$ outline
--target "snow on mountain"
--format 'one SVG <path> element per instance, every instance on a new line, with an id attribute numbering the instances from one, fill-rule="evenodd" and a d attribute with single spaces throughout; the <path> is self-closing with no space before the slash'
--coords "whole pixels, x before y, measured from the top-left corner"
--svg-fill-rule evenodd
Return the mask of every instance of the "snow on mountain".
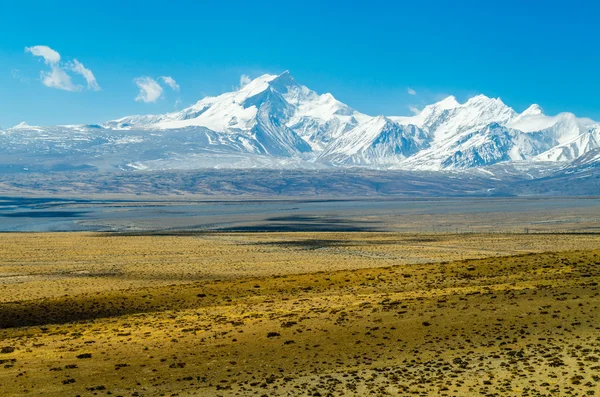
<path id="1" fill-rule="evenodd" d="M 570 140 L 563 143 L 560 143 L 547 151 L 537 156 L 535 160 L 544 161 L 568 161 L 575 160 L 593 150 L 600 148 L 600 125 L 596 125 L 581 133 Z M 571 136 L 580 131 L 579 128 L 569 134 Z M 551 131 L 555 131 L 558 129 L 554 127 Z"/>
<path id="2" fill-rule="evenodd" d="M 100 169 L 150 169 L 222 167 L 264 167 L 273 168 L 302 167 L 350 166 L 426 170 L 461 169 L 484 167 L 501 163 L 510 163 L 575 162 L 600 148 L 600 124 L 568 113 L 547 116 L 539 105 L 533 105 L 519 114 L 499 99 L 478 95 L 462 103 L 452 96 L 426 107 L 418 114 L 408 117 L 372 117 L 354 110 L 327 93 L 319 94 L 298 83 L 287 71 L 279 75 L 265 74 L 234 91 L 202 99 L 193 105 L 180 111 L 159 115 L 128 116 L 99 125 L 71 125 L 47 127 L 32 126 L 23 123 L 0 132 L 0 166 L 34 162 L 49 168 L 70 163 Z"/>
<path id="3" fill-rule="evenodd" d="M 519 117 L 522 118 L 528 116 L 534 116 L 543 114 L 543 109 L 537 104 L 532 104 L 532 105 L 520 114 Z"/>
<path id="4" fill-rule="evenodd" d="M 118 129 L 168 129 L 201 126 L 220 133 L 243 133 L 269 140 L 264 145 L 264 153 L 276 155 L 289 155 L 323 149 L 326 144 L 369 118 L 338 101 L 330 94 L 319 95 L 315 92 L 297 83 L 287 71 L 279 75 L 262 75 L 236 91 L 202 99 L 192 106 L 181 111 L 162 115 L 132 116 L 126 117 L 106 123 L 106 127 Z"/>
<path id="5" fill-rule="evenodd" d="M 309 143 L 314 151 L 321 151 L 331 142 L 364 122 L 369 121 L 371 117 L 358 112 L 337 100 L 329 93 L 320 95 L 304 86 L 298 84 L 289 73 L 285 73 L 272 84 L 277 91 L 281 92 L 286 102 L 292 106 L 293 110 L 285 125 L 291 129 Z"/>
<path id="6" fill-rule="evenodd" d="M 479 95 L 471 98 L 463 104 L 458 103 L 454 97 L 449 97 L 435 104 L 428 106 L 420 113 L 412 117 L 398 118 L 391 118 L 397 122 L 406 125 L 414 125 L 428 132 L 435 143 L 442 143 L 464 132 L 493 123 L 505 124 L 518 115 L 513 109 L 507 106 L 498 98 L 489 98 L 483 95 Z"/>
<path id="7" fill-rule="evenodd" d="M 571 161 L 591 150 L 597 148 L 600 141 L 598 133 L 600 129 L 600 125 L 589 119 L 581 118 L 577 118 L 573 113 L 561 113 L 555 116 L 549 116 L 545 115 L 540 107 L 533 104 L 530 108 L 508 123 L 509 127 L 525 132 L 542 132 L 544 135 L 552 138 L 554 142 L 554 146 L 546 152 L 541 154 L 534 159 L 538 161 Z"/>
<path id="8" fill-rule="evenodd" d="M 256 95 L 249 98 L 244 102 L 244 106 L 254 107 L 258 110 L 255 116 L 255 123 L 251 130 L 251 134 L 262 146 L 265 154 L 269 154 L 283 157 L 312 151 L 310 146 L 292 130 L 287 127 L 285 123 L 292 110 L 289 104 L 281 97 L 280 93 L 270 87 Z"/>
<path id="9" fill-rule="evenodd" d="M 203 127 L 151 131 L 145 130 L 114 130 L 91 125 L 80 126 L 63 126 L 11 129 L 0 132 L 0 170 L 6 167 L 46 170 L 54 170 L 58 165 L 61 170 L 76 169 L 80 167 L 107 171 L 131 168 L 128 164 L 138 164 L 159 159 L 167 161 L 172 158 L 180 158 L 191 155 L 202 158 L 201 164 L 219 163 L 221 157 L 237 154 L 260 155 L 262 147 L 255 139 L 241 134 L 220 134 Z"/>
<path id="10" fill-rule="evenodd" d="M 596 168 L 600 168 L 600 148 L 595 148 L 586 153 L 581 156 L 576 160 L 572 162 L 568 165 L 567 169 L 581 171 Z"/>
<path id="11" fill-rule="evenodd" d="M 13 131 L 28 130 L 43 131 L 43 128 L 38 126 L 32 126 L 30 125 L 26 122 L 22 122 L 8 129 L 9 131 Z"/>
<path id="12" fill-rule="evenodd" d="M 428 105 L 419 113 L 410 117 L 391 117 L 389 118 L 399 124 L 410 125 L 415 125 L 428 130 L 433 126 L 435 126 L 438 121 L 442 119 L 445 114 L 449 111 L 460 106 L 460 105 L 454 96 L 450 96 L 432 105 Z"/>
<path id="13" fill-rule="evenodd" d="M 413 125 L 400 125 L 383 116 L 378 116 L 358 126 L 340 137 L 331 144 L 321 153 L 318 160 L 340 165 L 384 165 L 397 164 L 424 148 L 428 142 L 428 137 L 424 131 Z"/>
<path id="14" fill-rule="evenodd" d="M 598 147 L 600 140 L 598 136 L 599 125 L 592 120 L 579 118 L 570 113 L 564 113 L 554 116 L 546 116 L 541 107 L 535 104 L 519 114 L 499 100 L 479 95 L 460 105 L 453 96 L 435 104 L 427 106 L 420 114 L 412 117 L 391 118 L 402 124 L 414 124 L 422 128 L 430 134 L 432 141 L 429 147 L 402 163 L 403 168 L 413 168 L 433 170 L 451 168 L 468 168 L 489 165 L 505 161 L 572 161 L 588 151 Z"/>
<path id="15" fill-rule="evenodd" d="M 201 100 L 191 107 L 178 112 L 172 113 L 159 120 L 150 119 L 143 127 L 158 129 L 169 129 L 196 126 L 205 127 L 217 132 L 227 132 L 246 131 L 252 129 L 256 124 L 258 109 L 256 101 L 250 105 L 246 101 L 265 92 L 269 87 L 269 83 L 278 77 L 274 75 L 262 75 L 237 91 L 223 94 L 217 97 L 208 97 Z M 138 123 L 135 127 L 142 127 Z"/>
<path id="16" fill-rule="evenodd" d="M 585 119 L 578 119 L 571 113 L 562 113 L 555 116 L 548 116 L 541 112 L 541 108 L 539 108 L 539 113 L 526 113 L 532 108 L 530 108 L 507 123 L 507 126 L 525 132 L 548 131 L 559 143 L 564 143 L 573 139 L 581 134 L 586 125 L 591 123 Z"/>
<path id="17" fill-rule="evenodd" d="M 508 128 L 498 123 L 491 123 L 481 128 L 475 128 L 461 134 L 455 139 L 447 140 L 417 154 L 408 159 L 402 164 L 402 168 L 426 170 L 473 168 L 487 166 L 502 162 L 530 160 L 535 156 L 551 148 L 552 141 L 541 134 L 527 134 L 520 131 Z"/>
<path id="18" fill-rule="evenodd" d="M 527 156 L 532 151 L 531 146 L 535 146 L 530 140 L 517 137 L 517 132 L 501 127 L 517 117 L 517 113 L 511 108 L 507 106 L 498 98 L 489 98 L 483 95 L 478 95 L 461 104 L 452 96 L 432 105 L 426 106 L 422 112 L 412 117 L 398 118 L 393 118 L 396 122 L 406 125 L 415 125 L 425 131 L 430 141 L 426 148 L 404 162 L 400 167 L 433 170 L 449 168 L 465 168 L 476 167 L 494 164 L 501 161 L 520 160 Z M 523 150 L 526 154 L 521 153 L 519 142 L 524 145 Z"/>

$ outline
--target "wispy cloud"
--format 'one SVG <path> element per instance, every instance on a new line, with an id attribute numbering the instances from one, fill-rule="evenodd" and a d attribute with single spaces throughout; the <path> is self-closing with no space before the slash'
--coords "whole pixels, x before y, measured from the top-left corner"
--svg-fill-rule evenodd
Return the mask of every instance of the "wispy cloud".
<path id="1" fill-rule="evenodd" d="M 409 105 L 408 107 L 411 112 L 416 115 L 417 113 L 418 115 L 421 111 L 417 106 L 413 105 Z"/>
<path id="2" fill-rule="evenodd" d="M 252 80 L 248 75 L 242 74 L 240 78 L 240 88 L 244 87 L 245 86 L 251 82 Z"/>
<path id="3" fill-rule="evenodd" d="M 135 100 L 140 101 L 146 103 L 155 103 L 161 96 L 163 92 L 163 89 L 157 81 L 152 78 L 147 76 L 139 77 L 133 80 L 140 90 Z"/>
<path id="4" fill-rule="evenodd" d="M 161 76 L 160 78 L 163 82 L 173 90 L 178 92 L 179 90 L 180 92 L 180 87 L 177 83 L 172 77 L 168 76 Z"/>
<path id="5" fill-rule="evenodd" d="M 93 72 L 76 59 L 65 64 L 61 62 L 61 55 L 53 49 L 47 46 L 37 45 L 38 46 L 25 47 L 25 52 L 30 53 L 35 56 L 43 58 L 45 64 L 49 66 L 51 70 L 40 71 L 40 79 L 43 84 L 48 87 L 74 92 L 83 90 L 83 86 L 72 83 L 72 77 L 67 73 L 70 71 L 80 75 L 86 80 L 88 89 L 98 91 L 100 88 L 94 76 Z"/>
<path id="6" fill-rule="evenodd" d="M 22 75 L 22 74 L 19 69 L 12 69 L 11 72 L 12 77 L 17 80 L 18 80 L 22 83 L 28 84 L 30 83 L 30 79 L 27 77 Z"/>
<path id="7" fill-rule="evenodd" d="M 413 89 L 409 87 L 407 90 L 407 92 L 409 95 L 413 95 L 413 96 L 417 94 L 417 92 Z"/>
<path id="8" fill-rule="evenodd" d="M 88 89 L 96 91 L 101 90 L 92 71 L 88 69 L 81 63 L 76 59 L 75 59 L 70 63 L 70 67 L 72 71 L 83 76 L 87 83 Z"/>

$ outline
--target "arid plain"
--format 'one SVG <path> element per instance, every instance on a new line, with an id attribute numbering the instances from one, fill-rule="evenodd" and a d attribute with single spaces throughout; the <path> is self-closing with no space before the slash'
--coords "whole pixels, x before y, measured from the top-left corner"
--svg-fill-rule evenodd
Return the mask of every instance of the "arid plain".
<path id="1" fill-rule="evenodd" d="M 238 233 L 187 233 L 157 235 L 89 233 L 0 233 L 0 396 L 176 396 L 305 396 L 424 395 L 577 396 L 600 395 L 600 269 L 600 236 L 593 234 L 473 234 L 353 232 Z"/>

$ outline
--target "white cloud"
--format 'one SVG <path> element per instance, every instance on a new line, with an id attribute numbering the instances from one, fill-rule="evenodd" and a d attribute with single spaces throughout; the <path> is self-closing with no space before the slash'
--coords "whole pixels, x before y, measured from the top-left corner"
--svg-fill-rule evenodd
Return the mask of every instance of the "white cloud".
<path id="1" fill-rule="evenodd" d="M 139 94 L 134 100 L 146 103 L 155 103 L 162 95 L 164 90 L 162 85 L 158 83 L 161 81 L 173 90 L 179 92 L 180 87 L 172 77 L 168 76 L 161 76 L 157 79 L 147 76 L 142 76 L 133 80 L 140 90 Z M 180 100 L 178 98 L 174 106 L 176 107 L 180 104 Z"/>
<path id="2" fill-rule="evenodd" d="M 413 105 L 409 105 L 408 107 L 411 112 L 415 114 L 419 114 L 421 111 L 418 107 Z"/>
<path id="3" fill-rule="evenodd" d="M 408 88 L 407 91 L 408 94 L 411 95 L 416 95 L 417 93 L 414 89 L 410 88 Z"/>
<path id="4" fill-rule="evenodd" d="M 49 72 L 44 71 L 40 72 L 41 81 L 47 87 L 60 89 L 73 92 L 81 91 L 82 86 L 73 84 L 69 75 L 62 68 L 57 65 L 51 65 L 51 71 Z"/>
<path id="5" fill-rule="evenodd" d="M 173 90 L 175 91 L 179 91 L 180 90 L 180 86 L 177 83 L 172 77 L 168 76 L 161 76 L 160 79 Z"/>
<path id="6" fill-rule="evenodd" d="M 51 65 L 59 63 L 61 58 L 59 53 L 48 46 L 44 46 L 38 45 L 39 46 L 25 47 L 25 52 L 28 52 L 35 56 L 43 57 L 46 64 L 50 64 Z"/>
<path id="7" fill-rule="evenodd" d="M 60 54 L 53 49 L 47 46 L 39 46 L 25 47 L 25 52 L 43 58 L 45 63 L 50 67 L 50 71 L 40 71 L 40 78 L 44 86 L 74 92 L 83 90 L 83 86 L 73 83 L 67 71 L 71 71 L 82 76 L 86 80 L 88 89 L 93 90 L 101 90 L 91 70 L 84 67 L 84 65 L 75 59 L 71 62 L 66 63 L 62 63 Z"/>
<path id="8" fill-rule="evenodd" d="M 96 91 L 101 90 L 98 84 L 92 71 L 88 69 L 81 63 L 75 58 L 74 61 L 70 63 L 70 69 L 74 72 L 80 74 L 86 80 L 88 89 Z"/>
<path id="9" fill-rule="evenodd" d="M 248 75 L 243 74 L 240 78 L 240 88 L 244 87 L 252 81 L 250 77 Z"/>
<path id="10" fill-rule="evenodd" d="M 160 97 L 162 95 L 163 89 L 158 83 L 158 82 L 150 77 L 144 76 L 133 79 L 134 83 L 139 87 L 140 91 L 138 95 L 134 100 L 139 101 L 146 103 L 153 103 L 157 101 Z"/>

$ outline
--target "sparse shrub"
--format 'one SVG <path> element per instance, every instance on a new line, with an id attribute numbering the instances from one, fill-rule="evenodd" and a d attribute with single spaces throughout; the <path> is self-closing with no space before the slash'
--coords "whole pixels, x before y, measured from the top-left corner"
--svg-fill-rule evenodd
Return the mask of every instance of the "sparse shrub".
<path id="1" fill-rule="evenodd" d="M 0 353 L 4 354 L 8 354 L 14 352 L 15 350 L 16 349 L 12 346 L 5 346 L 0 349 Z"/>

